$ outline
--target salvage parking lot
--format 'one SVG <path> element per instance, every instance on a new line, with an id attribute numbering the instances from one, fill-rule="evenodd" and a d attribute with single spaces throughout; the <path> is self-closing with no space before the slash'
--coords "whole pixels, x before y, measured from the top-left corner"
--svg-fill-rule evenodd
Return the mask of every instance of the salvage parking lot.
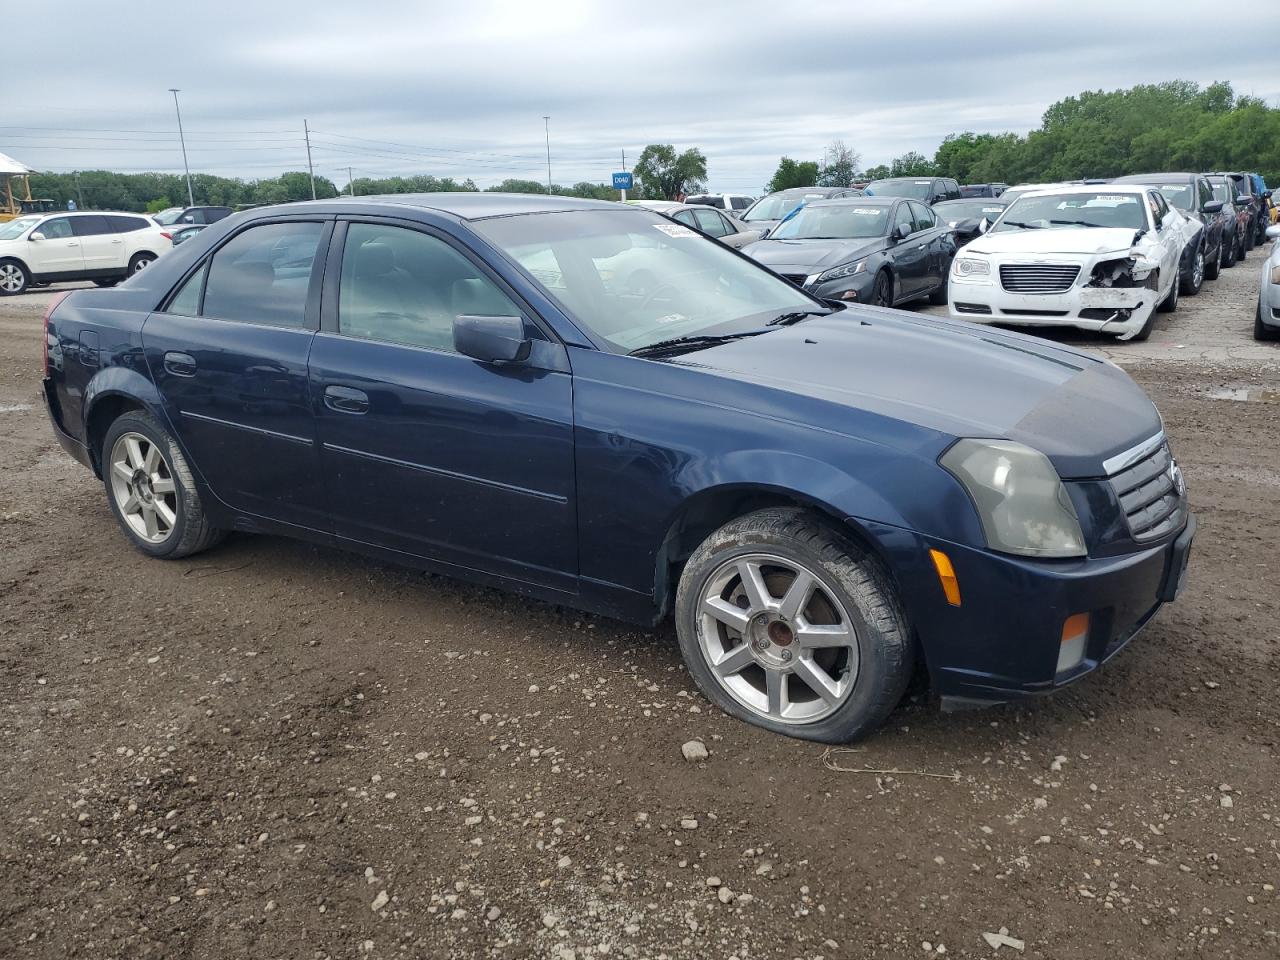
<path id="1" fill-rule="evenodd" d="M 143 559 L 117 533 L 100 486 L 55 446 L 39 401 L 41 293 L 0 302 L 0 725 L 0 797 L 11 828 L 0 835 L 0 926 L 19 957 L 103 956 L 740 957 L 991 956 L 987 933 L 1024 941 L 1026 957 L 1274 957 L 1280 950 L 1280 768 L 1280 612 L 1272 548 L 1280 534 L 1280 347 L 1250 338 L 1260 250 L 1160 321 L 1146 344 L 1063 335 L 1124 365 L 1160 406 L 1201 522 L 1187 590 L 1110 666 L 1054 699 L 949 717 L 918 693 L 854 751 L 834 754 L 727 719 L 697 696 L 667 626 L 652 633 L 296 542 L 242 536 L 193 559 L 166 564 Z M 681 744 L 703 740 L 708 759 L 686 761 Z"/>

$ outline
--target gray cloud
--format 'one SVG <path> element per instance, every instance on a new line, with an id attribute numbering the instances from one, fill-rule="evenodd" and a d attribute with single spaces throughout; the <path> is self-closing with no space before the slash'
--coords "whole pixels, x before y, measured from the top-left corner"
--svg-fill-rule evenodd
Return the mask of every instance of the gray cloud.
<path id="1" fill-rule="evenodd" d="M 5 109 L 0 118 L 0 150 L 41 169 L 181 170 L 169 86 L 180 86 L 192 170 L 250 177 L 305 167 L 301 119 L 311 122 L 316 171 L 344 183 L 348 164 L 359 176 L 418 173 L 475 178 L 482 186 L 512 176 L 540 179 L 546 175 L 542 116 L 551 115 L 552 175 L 557 182 L 600 181 L 649 142 L 699 146 L 707 153 L 712 188 L 755 191 L 767 180 L 781 155 L 814 160 L 835 136 L 855 146 L 869 166 L 912 149 L 929 154 L 945 134 L 966 129 L 1021 132 L 1036 126 L 1049 103 L 1077 92 L 1179 78 L 1205 83 L 1221 80 L 1280 105 L 1280 77 L 1265 43 L 1237 42 L 1274 16 L 1270 0 L 1237 0 L 1230 10 L 1199 0 L 1165 0 L 1158 12 L 1086 0 L 1065 6 L 994 0 L 879 7 L 823 0 L 786 5 L 762 0 L 696 4 L 657 0 L 641 7 L 574 0 L 540 3 L 480 0 L 463 4 L 393 0 L 372 3 L 224 1 L 182 11 L 173 2 L 133 4 L 127 17 L 97 0 L 46 0 L 56 44 L 11 44 L 5 58 Z"/>

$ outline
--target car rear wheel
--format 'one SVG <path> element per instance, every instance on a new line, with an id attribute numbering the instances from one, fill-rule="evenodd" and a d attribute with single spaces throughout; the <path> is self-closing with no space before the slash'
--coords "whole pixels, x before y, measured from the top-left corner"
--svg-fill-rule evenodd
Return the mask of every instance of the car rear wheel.
<path id="1" fill-rule="evenodd" d="M 1196 251 L 1191 263 L 1191 268 L 1189 272 L 1180 272 L 1179 276 L 1182 295 L 1193 296 L 1198 294 L 1205 278 L 1205 258 L 1203 244 Z"/>
<path id="2" fill-rule="evenodd" d="M 1256 311 L 1253 333 L 1255 340 L 1262 341 L 1268 341 L 1280 339 L 1280 329 L 1269 327 L 1264 324 L 1262 318 L 1262 307 L 1261 300 L 1259 300 Z"/>
<path id="3" fill-rule="evenodd" d="M 15 260 L 0 261 L 0 296 L 10 296 L 23 293 L 30 285 L 31 281 L 30 276 L 23 265 Z"/>
<path id="4" fill-rule="evenodd" d="M 675 617 L 682 655 L 704 696 L 733 716 L 778 733 L 821 742 L 848 742 L 877 728 L 901 698 L 912 673 L 914 656 L 910 633 L 893 587 L 875 559 L 814 515 L 791 507 L 758 511 L 729 522 L 707 538 L 688 560 L 678 586 Z"/>
<path id="5" fill-rule="evenodd" d="M 1237 263 L 1237 238 L 1234 233 L 1229 239 L 1224 237 L 1222 245 L 1223 254 L 1221 264 L 1222 268 L 1231 268 Z"/>
<path id="6" fill-rule="evenodd" d="M 102 447 L 101 466 L 109 502 L 119 524 L 135 547 L 150 556 L 175 559 L 202 551 L 221 539 L 222 533 L 208 521 L 190 470 L 181 452 L 168 432 L 151 415 L 136 411 L 120 416 L 109 428 Z"/>
<path id="7" fill-rule="evenodd" d="M 141 271 L 150 266 L 154 262 L 156 258 L 154 254 L 147 252 L 143 252 L 134 255 L 131 259 L 128 266 L 128 275 L 131 276 Z"/>

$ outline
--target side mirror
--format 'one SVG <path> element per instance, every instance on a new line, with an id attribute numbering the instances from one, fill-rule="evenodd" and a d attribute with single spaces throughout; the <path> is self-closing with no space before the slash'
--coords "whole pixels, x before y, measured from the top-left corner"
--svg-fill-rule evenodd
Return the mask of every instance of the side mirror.
<path id="1" fill-rule="evenodd" d="M 1280 239 L 1280 224 L 1274 224 L 1267 227 L 1265 233 L 1266 237 L 1273 240 Z"/>
<path id="2" fill-rule="evenodd" d="M 984 234 L 991 228 L 991 221 L 985 215 L 978 224 L 978 232 Z"/>
<path id="3" fill-rule="evenodd" d="M 46 237 L 42 231 L 34 231 L 28 237 L 29 241 L 42 241 L 46 239 Z"/>
<path id="4" fill-rule="evenodd" d="M 498 316 L 460 315 L 455 317 L 453 325 L 454 346 L 459 353 L 480 361 L 490 363 L 509 363 L 525 361 L 530 354 L 532 343 L 525 333 L 523 318 L 518 316 Z"/>
<path id="5" fill-rule="evenodd" d="M 771 233 L 773 228 L 766 228 L 760 232 L 759 239 L 762 240 L 768 238 Z"/>
<path id="6" fill-rule="evenodd" d="M 1237 205 L 1244 206 L 1248 205 L 1251 201 L 1251 197 L 1247 195 L 1241 194 L 1236 197 L 1235 202 Z"/>
<path id="7" fill-rule="evenodd" d="M 912 229 L 908 224 L 900 224 L 895 229 L 893 235 L 896 240 L 905 240 L 911 235 Z"/>
<path id="8" fill-rule="evenodd" d="M 1215 200 L 1207 203 L 1203 206 L 1202 210 L 1207 213 L 1217 214 L 1224 208 L 1224 202 Z"/>

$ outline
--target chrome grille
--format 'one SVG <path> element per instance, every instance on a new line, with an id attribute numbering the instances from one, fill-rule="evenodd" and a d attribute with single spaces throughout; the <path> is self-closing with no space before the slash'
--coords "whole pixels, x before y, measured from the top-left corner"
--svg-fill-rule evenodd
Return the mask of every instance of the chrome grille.
<path id="1" fill-rule="evenodd" d="M 1107 477 L 1121 505 L 1131 536 L 1137 541 L 1147 541 L 1161 538 L 1179 529 L 1184 521 L 1186 512 L 1185 487 L 1180 470 L 1177 466 L 1163 437 L 1151 441 L 1148 451 L 1139 450 L 1135 456 Z"/>
<path id="2" fill-rule="evenodd" d="M 1002 286 L 1008 292 L 1031 294 L 1056 294 L 1063 293 L 1070 289 L 1080 273 L 1080 265 L 1028 264 L 1002 264 L 999 269 Z"/>

